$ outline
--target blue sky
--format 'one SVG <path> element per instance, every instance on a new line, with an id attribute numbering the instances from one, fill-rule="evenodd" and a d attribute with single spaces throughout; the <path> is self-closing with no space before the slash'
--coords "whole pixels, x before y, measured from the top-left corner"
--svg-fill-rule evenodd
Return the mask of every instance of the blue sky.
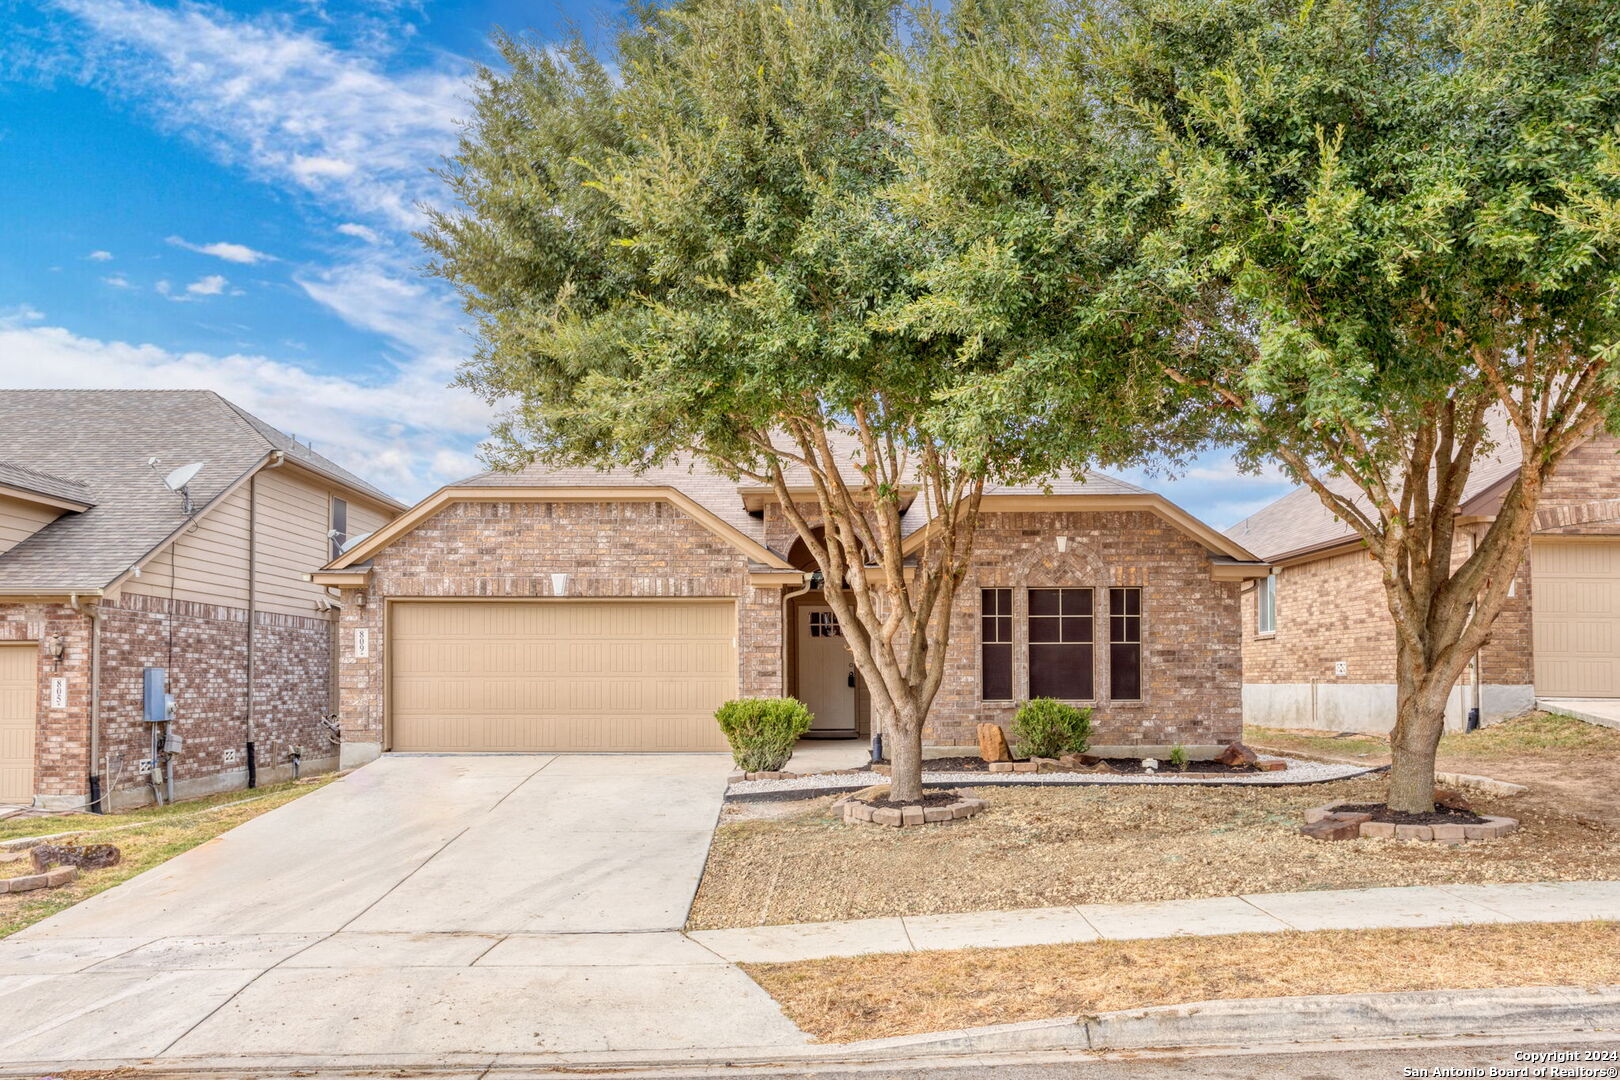
<path id="1" fill-rule="evenodd" d="M 471 66 L 491 58 L 486 36 L 495 25 L 554 38 L 572 24 L 601 41 L 620 8 L 614 0 L 567 0 L 537 5 L 498 0 L 408 3 L 312 0 L 219 5 L 161 0 L 0 0 L 0 223 L 0 384 L 8 386 L 211 387 L 408 500 L 480 468 L 474 454 L 492 413 L 481 401 L 448 385 L 471 346 L 453 295 L 418 271 L 424 255 L 409 233 L 420 224 L 420 204 L 441 204 L 445 195 L 428 171 L 453 147 Z M 1287 489 L 1276 477 L 1240 477 L 1220 454 L 1180 478 L 1144 480 L 1217 525 L 1225 526 Z"/>

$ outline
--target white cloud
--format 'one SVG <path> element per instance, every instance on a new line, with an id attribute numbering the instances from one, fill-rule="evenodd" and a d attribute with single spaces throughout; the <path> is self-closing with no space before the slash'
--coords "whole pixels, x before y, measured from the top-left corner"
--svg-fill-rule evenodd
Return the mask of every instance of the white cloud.
<path id="1" fill-rule="evenodd" d="M 92 34 L 92 56 L 109 89 L 135 92 L 170 124 L 190 133 L 227 161 L 245 165 L 263 179 L 280 181 L 403 229 L 421 224 L 414 203 L 439 196 L 439 183 L 426 170 L 455 146 L 468 66 L 449 59 L 439 68 L 387 73 L 374 55 L 338 49 L 317 34 L 275 17 L 242 18 L 210 5 L 161 7 L 138 0 L 57 0 L 58 6 L 77 17 Z"/>
<path id="2" fill-rule="evenodd" d="M 102 278 L 103 282 L 112 287 L 126 290 L 136 288 L 123 274 L 113 274 Z"/>
<path id="3" fill-rule="evenodd" d="M 189 242 L 178 236 L 169 236 L 166 241 L 171 244 L 195 252 L 212 256 L 230 262 L 248 265 L 253 265 L 261 262 L 276 261 L 274 257 L 241 244 L 228 242 L 219 242 L 200 244 Z"/>
<path id="4" fill-rule="evenodd" d="M 222 294 L 228 284 L 227 279 L 220 275 L 208 275 L 187 285 L 186 290 L 188 294 L 195 296 L 213 296 Z"/>
<path id="5" fill-rule="evenodd" d="M 156 292 L 164 296 L 170 296 L 172 292 L 172 284 L 166 279 L 160 279 L 154 286 Z"/>
<path id="6" fill-rule="evenodd" d="M 111 252 L 104 250 L 94 250 L 86 256 L 89 260 L 101 262 L 110 261 L 114 257 Z"/>
<path id="7" fill-rule="evenodd" d="M 44 313 L 31 305 L 24 303 L 7 308 L 0 308 L 0 329 L 22 326 L 29 323 L 43 321 L 45 317 Z"/>
<path id="8" fill-rule="evenodd" d="M 360 239 L 371 244 L 379 243 L 380 238 L 376 231 L 361 224 L 355 223 L 343 223 L 336 226 L 336 231 L 341 234 Z"/>
<path id="9" fill-rule="evenodd" d="M 1202 455 L 1185 469 L 1168 475 L 1141 469 L 1127 469 L 1120 474 L 1122 478 L 1164 495 L 1211 526 L 1224 530 L 1290 491 L 1295 485 L 1278 466 L 1268 465 L 1258 473 L 1241 471 L 1229 450 L 1216 450 Z"/>
<path id="10" fill-rule="evenodd" d="M 260 355 L 175 352 L 154 345 L 104 341 L 76 335 L 61 327 L 33 325 L 43 317 L 34 308 L 0 316 L 0 385 L 21 388 L 189 388 L 214 390 L 273 425 L 313 442 L 316 450 L 408 502 L 438 486 L 481 470 L 472 451 L 489 426 L 490 410 L 468 392 L 449 389 L 412 368 L 386 368 L 374 379 L 334 376 Z"/>

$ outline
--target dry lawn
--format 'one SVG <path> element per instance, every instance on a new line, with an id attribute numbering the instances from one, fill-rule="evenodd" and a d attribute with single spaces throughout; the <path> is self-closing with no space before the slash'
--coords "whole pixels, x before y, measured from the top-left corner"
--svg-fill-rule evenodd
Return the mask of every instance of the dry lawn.
<path id="1" fill-rule="evenodd" d="M 1285 933 L 931 952 L 743 966 L 782 1006 L 790 1019 L 822 1041 L 839 1042 L 1207 1000 L 1543 985 L 1602 985 L 1620 983 L 1620 926 L 1609 921 L 1574 924 L 1482 925 L 1432 929 Z"/>
<path id="2" fill-rule="evenodd" d="M 1108 786 L 974 789 L 991 807 L 978 817 L 944 827 L 900 830 L 842 823 L 827 811 L 832 795 L 800 803 L 797 812 L 768 820 L 744 819 L 748 806 L 729 806 L 714 842 L 689 924 L 697 929 L 1113 902 L 1135 902 L 1254 893 L 1426 884 L 1620 878 L 1620 831 L 1517 798 L 1476 800 L 1480 811 L 1519 816 L 1522 829 L 1503 840 L 1457 847 L 1373 839 L 1326 843 L 1298 835 L 1302 809 L 1328 803 L 1381 801 L 1383 781 L 1374 777 L 1301 787 Z"/>
<path id="3" fill-rule="evenodd" d="M 1620 731 L 1553 714 L 1537 712 L 1471 733 L 1443 736 L 1439 748 L 1439 770 L 1480 775 L 1527 785 L 1531 789 L 1520 800 L 1548 810 L 1588 818 L 1620 829 L 1620 805 L 1613 796 L 1620 787 Z M 1245 740 L 1255 745 L 1327 759 L 1380 765 L 1389 762 L 1388 741 L 1382 736 L 1270 729 L 1251 727 L 1245 730 Z"/>
<path id="4" fill-rule="evenodd" d="M 334 776 L 268 786 L 251 793 L 239 791 L 159 808 L 149 808 L 128 814 L 21 817 L 0 822 L 0 841 L 77 830 L 76 835 L 57 842 L 109 842 L 121 848 L 124 859 L 115 867 L 81 874 L 73 883 L 59 888 L 0 896 L 0 940 L 156 866 L 247 821 L 326 785 Z"/>

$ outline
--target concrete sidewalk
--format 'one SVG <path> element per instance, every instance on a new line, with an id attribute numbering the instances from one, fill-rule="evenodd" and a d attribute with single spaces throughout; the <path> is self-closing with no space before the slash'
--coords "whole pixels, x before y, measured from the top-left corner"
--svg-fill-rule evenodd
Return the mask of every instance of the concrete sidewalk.
<path id="1" fill-rule="evenodd" d="M 1196 935 L 1266 932 L 1431 927 L 1473 923 L 1569 922 L 1599 919 L 1620 920 L 1620 881 L 1428 886 L 1269 894 L 1132 904 L 1113 904 L 888 918 L 689 932 L 687 936 L 730 962 L 786 962 L 831 957 L 983 947 L 991 948 Z"/>

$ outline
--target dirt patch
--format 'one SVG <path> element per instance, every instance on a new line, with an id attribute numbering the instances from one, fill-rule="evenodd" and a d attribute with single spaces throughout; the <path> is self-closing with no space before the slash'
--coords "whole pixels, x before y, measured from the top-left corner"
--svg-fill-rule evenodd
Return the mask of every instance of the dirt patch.
<path id="1" fill-rule="evenodd" d="M 1443 736 L 1439 747 L 1438 770 L 1484 776 L 1529 786 L 1530 790 L 1517 798 L 1516 803 L 1620 828 L 1620 804 L 1613 796 L 1620 787 L 1620 732 L 1556 714 L 1537 712 L 1473 732 Z M 1327 760 L 1370 765 L 1388 764 L 1390 758 L 1387 740 L 1374 735 L 1250 728 L 1245 731 L 1245 741 L 1260 747 Z M 1511 808 L 1499 812 L 1518 817 Z"/>
<path id="2" fill-rule="evenodd" d="M 1485 818 L 1471 811 L 1439 807 L 1434 812 L 1418 813 L 1394 810 L 1381 803 L 1347 804 L 1334 807 L 1335 812 L 1368 813 L 1372 821 L 1385 823 L 1422 825 L 1448 824 L 1465 825 L 1484 824 Z"/>
<path id="3" fill-rule="evenodd" d="M 989 800 L 987 812 L 946 829 L 875 829 L 844 824 L 828 807 L 836 796 L 822 796 L 795 813 L 772 820 L 738 820 L 729 809 L 715 837 L 689 924 L 696 929 L 1112 902 L 1152 901 L 1274 892 L 1427 884 L 1613 879 L 1620 876 L 1620 831 L 1518 798 L 1477 800 L 1476 810 L 1519 818 L 1520 831 L 1497 841 L 1455 847 L 1374 838 L 1323 844 L 1297 833 L 1303 810 L 1323 805 L 1384 802 L 1382 779 L 1364 777 L 1325 784 L 1285 787 L 1192 785 L 979 788 L 966 792 Z"/>
<path id="4" fill-rule="evenodd" d="M 903 808 L 911 806 L 936 807 L 951 805 L 959 801 L 961 796 L 952 791 L 925 791 L 918 800 L 896 800 L 886 797 L 869 798 L 860 800 L 875 808 Z"/>
<path id="5" fill-rule="evenodd" d="M 1610 921 L 1573 924 L 1484 925 L 1429 929 L 1230 935 L 1172 941 L 1154 940 L 898 954 L 744 966 L 745 970 L 780 1003 L 790 1019 L 823 1042 L 839 1042 L 1206 1000 L 1546 985 L 1608 985 L 1620 980 L 1620 927 Z"/>

